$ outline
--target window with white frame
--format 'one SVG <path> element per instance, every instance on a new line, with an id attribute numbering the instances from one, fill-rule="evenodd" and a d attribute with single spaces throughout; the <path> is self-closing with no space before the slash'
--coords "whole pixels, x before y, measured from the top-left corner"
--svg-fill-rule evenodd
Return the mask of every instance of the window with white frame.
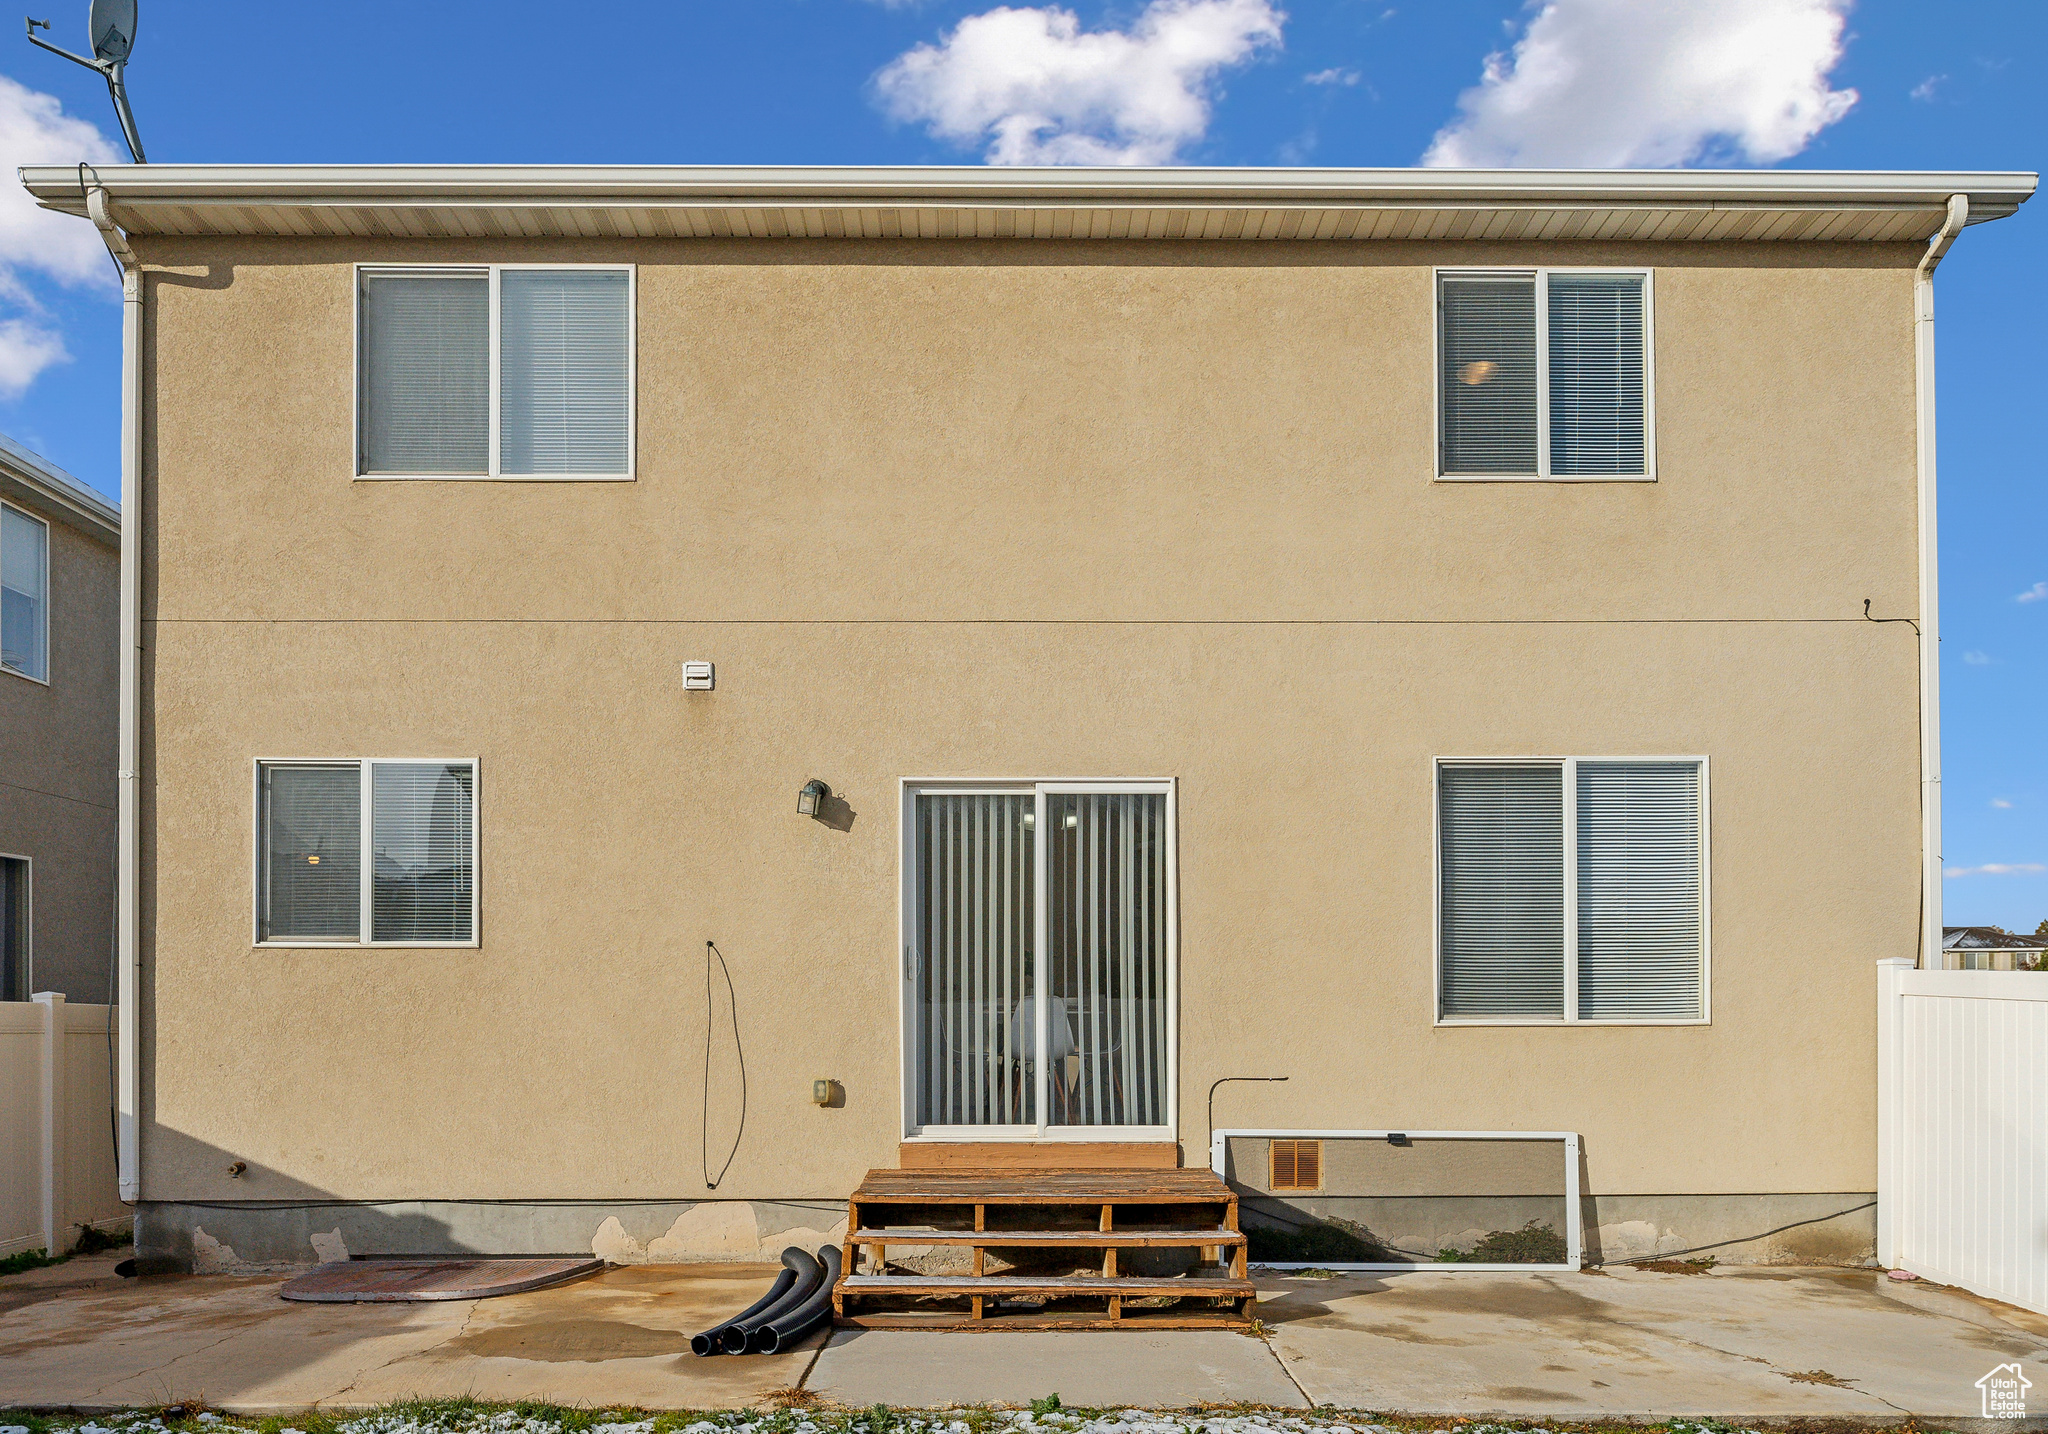
<path id="1" fill-rule="evenodd" d="M 1453 478 L 1616 479 L 1653 477 L 1650 354 L 1651 275 L 1646 271 L 1539 270 L 1447 271 L 1438 275 L 1439 476 Z"/>
<path id="2" fill-rule="evenodd" d="M 633 272 L 629 267 L 492 265 L 435 267 L 364 267 L 358 271 L 358 475 L 625 479 L 633 473 Z"/>
<path id="3" fill-rule="evenodd" d="M 473 944 L 477 919 L 476 853 L 477 839 L 476 766 L 472 760 L 369 760 L 259 762 L 258 766 L 256 920 L 258 942 L 282 944 Z"/>
<path id="4" fill-rule="evenodd" d="M 46 522 L 12 506 L 0 505 L 0 668 L 41 681 L 48 681 L 48 653 L 49 531 Z"/>
<path id="5" fill-rule="evenodd" d="M 1704 762 L 1698 759 L 1565 759 L 1438 763 L 1438 1014 L 1440 1021 L 1688 1022 L 1706 1016 L 1706 895 Z"/>

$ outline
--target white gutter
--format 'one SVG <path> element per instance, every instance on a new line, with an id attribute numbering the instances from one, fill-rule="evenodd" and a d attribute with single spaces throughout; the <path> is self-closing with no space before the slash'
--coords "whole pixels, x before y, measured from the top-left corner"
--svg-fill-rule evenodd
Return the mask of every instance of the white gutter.
<path id="1" fill-rule="evenodd" d="M 1938 208 L 1954 193 L 1969 195 L 1978 222 L 2011 213 L 2035 191 L 2033 173 L 1767 170 L 1529 170 L 1127 167 L 506 165 L 153 165 L 105 166 L 99 177 L 116 201 L 127 204 L 462 203 L 521 205 L 686 202 L 976 204 L 1007 201 L 1083 205 L 1108 202 L 1258 204 L 1288 203 L 1432 203 L 1476 207 L 1568 204 L 1593 208 L 1661 201 L 1682 207 Z M 79 213 L 79 181 L 71 166 L 29 166 L 20 170 L 26 187 L 46 207 Z"/>
<path id="2" fill-rule="evenodd" d="M 1943 225 L 1930 240 L 1914 277 L 1919 557 L 1919 652 L 1923 882 L 1920 964 L 1927 969 L 1940 969 L 1943 945 L 1941 807 L 1942 796 L 1939 703 L 1937 477 L 1933 272 L 1970 217 L 1969 196 L 1960 193 L 1950 196 Z"/>
<path id="3" fill-rule="evenodd" d="M 139 1071 L 140 915 L 138 859 L 140 600 L 140 521 L 142 514 L 142 431 L 140 417 L 143 288 L 139 262 L 109 213 L 107 190 L 95 182 L 87 192 L 87 211 L 123 273 L 123 361 L 121 391 L 121 491 L 124 515 L 121 527 L 116 935 L 118 976 L 117 1166 L 119 1198 L 130 1204 L 139 1200 Z"/>

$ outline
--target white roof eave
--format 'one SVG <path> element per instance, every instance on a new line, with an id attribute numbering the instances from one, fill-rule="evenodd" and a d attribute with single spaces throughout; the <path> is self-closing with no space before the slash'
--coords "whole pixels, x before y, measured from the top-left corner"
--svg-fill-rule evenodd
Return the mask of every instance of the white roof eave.
<path id="1" fill-rule="evenodd" d="M 22 182 L 44 207 L 82 215 L 85 182 L 102 184 L 122 224 L 141 234 L 376 232 L 436 238 L 473 230 L 478 211 L 517 212 L 534 220 L 523 232 L 588 233 L 566 216 L 602 211 L 616 216 L 691 210 L 778 218 L 730 218 L 688 232 L 857 235 L 876 231 L 872 216 L 886 213 L 890 237 L 970 237 L 983 232 L 957 217 L 966 211 L 1006 215 L 1000 237 L 1329 237 L 1366 237 L 1355 218 L 1333 227 L 1327 216 L 1400 212 L 1400 237 L 1481 237 L 1487 214 L 1572 213 L 1576 220 L 1541 237 L 1580 237 L 1612 231 L 1617 216 L 1640 228 L 1645 217 L 1729 210 L 1791 215 L 1805 220 L 1798 237 L 1833 237 L 1850 229 L 1812 222 L 1830 215 L 1909 214 L 1937 223 L 1951 194 L 1969 195 L 1972 223 L 2009 215 L 2035 191 L 2033 173 L 1677 170 L 1465 170 L 1431 169 L 613 166 L 426 166 L 128 165 L 23 167 Z M 1901 237 L 1901 228 L 1864 226 L 1851 237 Z M 865 215 L 870 222 L 819 224 L 818 214 Z M 1664 237 L 1724 237 L 1727 229 L 1707 226 Z M 1775 237 L 1791 228 L 1764 226 L 1742 237 Z M 1218 226 L 1216 214 L 1257 217 Z M 1122 217 L 1105 228 L 1106 210 Z"/>

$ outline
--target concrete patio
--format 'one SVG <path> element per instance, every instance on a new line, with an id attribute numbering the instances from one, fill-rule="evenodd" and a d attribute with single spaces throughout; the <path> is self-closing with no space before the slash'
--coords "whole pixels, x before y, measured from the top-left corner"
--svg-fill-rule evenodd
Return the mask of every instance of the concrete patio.
<path id="1" fill-rule="evenodd" d="M 402 1305 L 301 1305 L 277 1298 L 282 1276 L 175 1276 L 123 1281 L 103 1256 L 0 1280 L 0 1405 L 92 1411 L 191 1400 L 242 1413 L 357 1406 L 436 1394 L 675 1409 L 751 1405 L 798 1385 L 838 1404 L 928 1407 L 977 1402 L 1016 1403 L 1057 1391 L 1068 1406 L 1331 1405 L 1384 1412 L 1566 1419 L 1711 1415 L 1754 1420 L 1829 1417 L 1888 1423 L 1912 1414 L 1965 1427 L 1980 1413 L 1975 1380 L 1998 1364 L 2048 1362 L 2048 1319 L 1950 1290 L 1892 1283 L 1873 1271 L 1749 1267 L 1686 1275 L 1620 1269 L 1571 1275 L 1499 1275 L 1435 1272 L 1315 1280 L 1260 1277 L 1265 1341 L 1234 1333 L 928 1333 L 843 1331 L 784 1356 L 698 1359 L 688 1354 L 687 1335 L 748 1304 L 769 1277 L 759 1264 L 617 1268 L 569 1286 L 482 1301 Z"/>

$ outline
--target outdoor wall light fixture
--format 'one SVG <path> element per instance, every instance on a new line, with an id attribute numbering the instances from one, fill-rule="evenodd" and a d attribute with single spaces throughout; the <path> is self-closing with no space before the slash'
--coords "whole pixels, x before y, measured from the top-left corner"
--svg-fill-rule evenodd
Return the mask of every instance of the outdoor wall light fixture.
<path id="1" fill-rule="evenodd" d="M 830 794 L 830 788 L 820 780 L 813 778 L 802 787 L 798 795 L 798 812 L 802 815 L 814 817 L 819 815 L 824 801 Z"/>

